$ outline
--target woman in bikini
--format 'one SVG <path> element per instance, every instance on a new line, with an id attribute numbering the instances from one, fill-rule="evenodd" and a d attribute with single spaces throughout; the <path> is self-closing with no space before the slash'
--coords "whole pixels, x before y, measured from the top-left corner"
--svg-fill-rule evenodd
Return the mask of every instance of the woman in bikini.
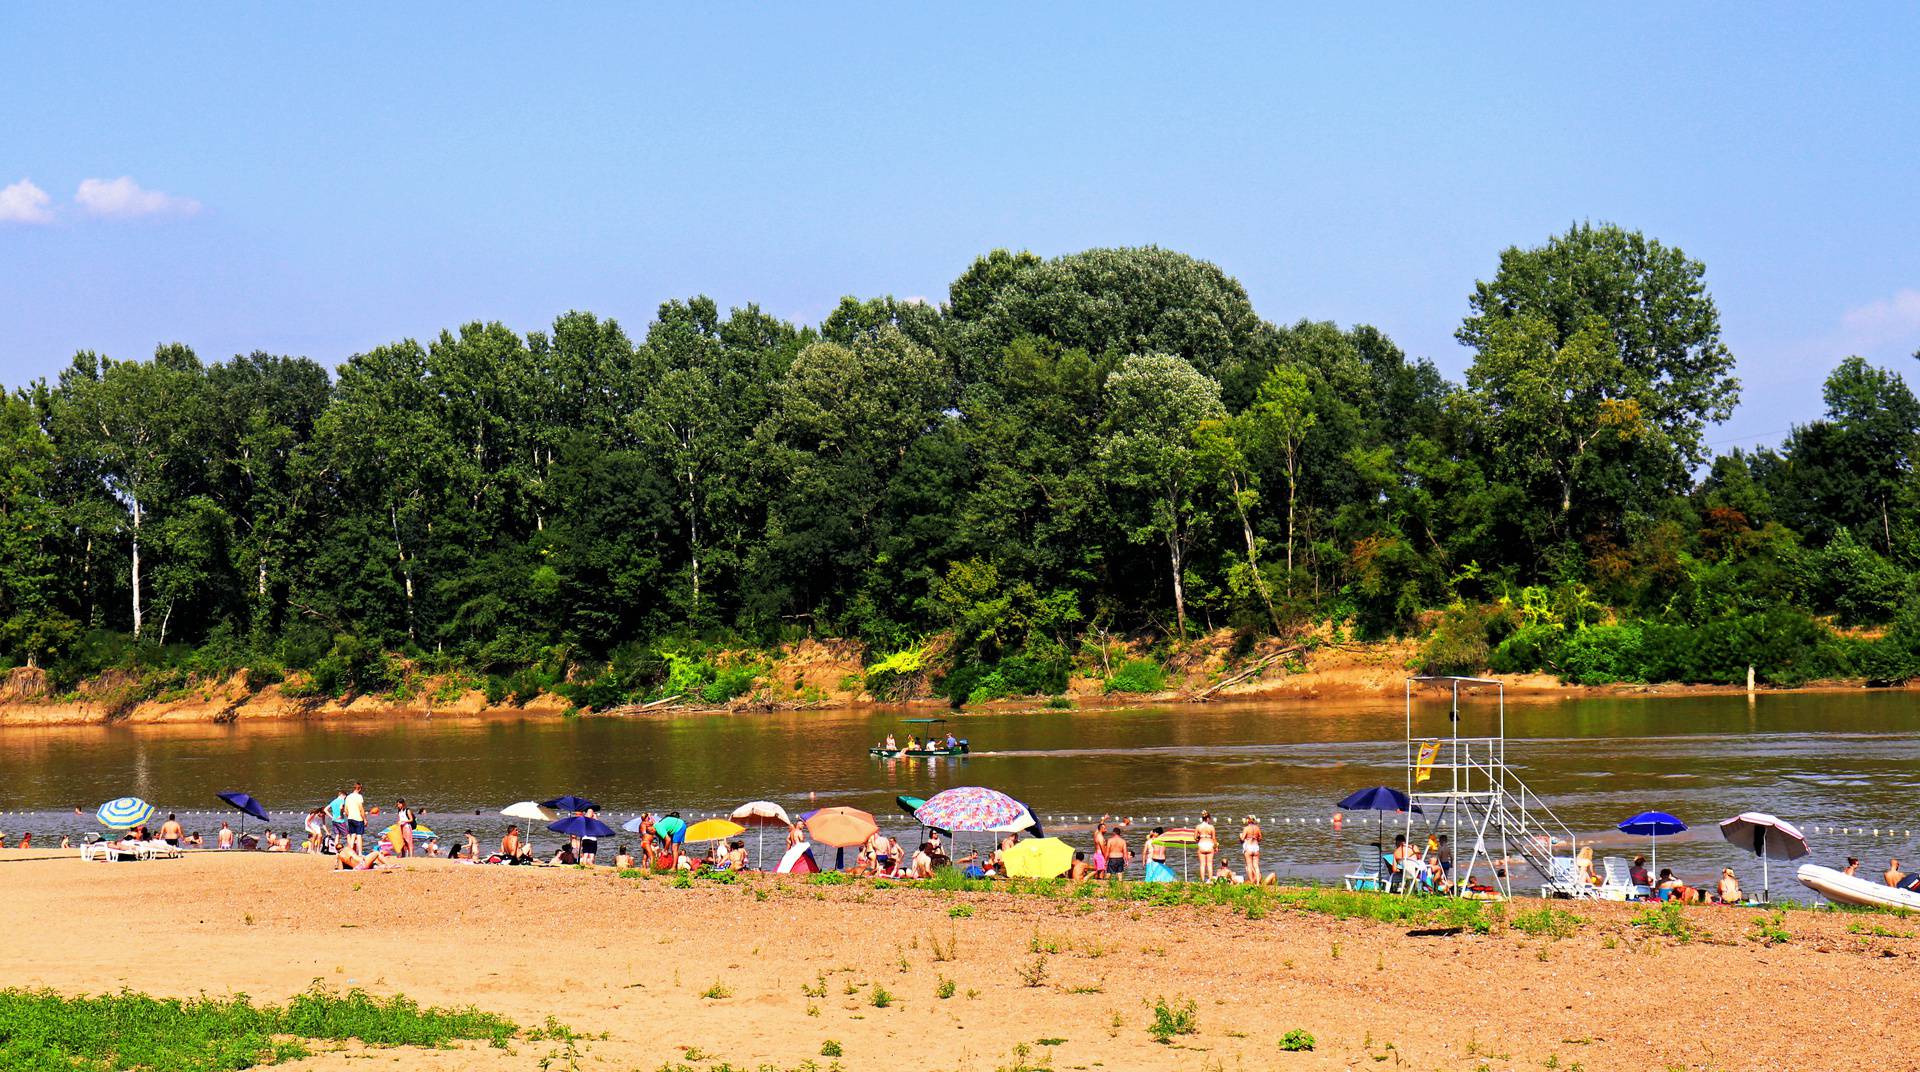
<path id="1" fill-rule="evenodd" d="M 1214 862 L 1217 849 L 1217 831 L 1211 817 L 1210 811 L 1203 811 L 1199 823 L 1195 828 L 1196 840 L 1195 850 L 1198 857 L 1200 882 L 1208 882 L 1213 878 Z"/>
<path id="2" fill-rule="evenodd" d="M 1262 833 L 1259 823 L 1253 815 L 1247 815 L 1241 833 L 1241 845 L 1245 870 L 1245 882 L 1258 884 L 1260 880 L 1260 857 Z"/>

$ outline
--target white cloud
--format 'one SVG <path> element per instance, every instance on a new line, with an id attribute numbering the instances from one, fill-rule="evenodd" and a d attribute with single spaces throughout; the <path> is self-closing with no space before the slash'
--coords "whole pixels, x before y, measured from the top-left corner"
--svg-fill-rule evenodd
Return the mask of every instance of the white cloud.
<path id="1" fill-rule="evenodd" d="M 53 220 L 50 196 L 30 180 L 23 178 L 17 182 L 0 189 L 0 223 L 46 224 Z"/>
<path id="2" fill-rule="evenodd" d="M 110 180 L 91 178 L 82 180 L 75 194 L 75 201 L 84 210 L 94 216 L 125 218 L 154 215 L 192 215 L 201 209 L 199 201 L 142 188 L 129 176 Z"/>
<path id="3" fill-rule="evenodd" d="M 1889 298 L 1871 302 L 1846 311 L 1842 317 L 1842 326 L 1852 341 L 1859 345 L 1870 346 L 1875 344 L 1900 341 L 1920 334 L 1920 289 L 1902 289 Z"/>

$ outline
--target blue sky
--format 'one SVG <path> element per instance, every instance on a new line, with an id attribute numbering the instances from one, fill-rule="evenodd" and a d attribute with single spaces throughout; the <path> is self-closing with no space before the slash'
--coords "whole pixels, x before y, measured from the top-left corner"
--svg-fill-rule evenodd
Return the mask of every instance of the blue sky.
<path id="1" fill-rule="evenodd" d="M 619 317 L 637 336 L 661 299 L 698 293 L 815 321 L 844 294 L 938 297 L 974 255 L 998 246 L 1055 254 L 1092 246 L 1155 243 L 1214 260 L 1244 282 L 1265 318 L 1371 322 L 1456 376 L 1469 357 L 1451 338 L 1471 287 L 1507 244 L 1534 244 L 1581 218 L 1635 226 L 1703 260 L 1747 389 L 1740 412 L 1709 441 L 1764 441 L 1819 412 L 1819 380 L 1847 352 L 1907 371 L 1920 334 L 1920 14 L 1915 6 L 1618 5 L 1570 16 L 1536 4 L 1460 15 L 1441 4 L 1336 16 L 1176 5 L 1017 5 L 730 8 L 691 16 L 587 5 L 167 6 L 8 4 L 0 18 L 0 383 L 54 373 L 77 348 L 141 357 L 162 340 L 184 340 L 209 359 L 258 348 L 336 362 L 371 345 L 484 317 L 526 331 L 573 307 Z"/>

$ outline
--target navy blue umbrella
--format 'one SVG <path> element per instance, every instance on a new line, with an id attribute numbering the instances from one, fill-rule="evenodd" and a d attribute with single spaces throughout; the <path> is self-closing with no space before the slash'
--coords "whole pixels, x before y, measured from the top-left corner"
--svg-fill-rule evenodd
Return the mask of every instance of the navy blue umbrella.
<path id="1" fill-rule="evenodd" d="M 1385 786 L 1376 786 L 1371 788 L 1355 791 L 1340 801 L 1337 806 L 1344 810 L 1407 811 L 1410 802 L 1408 796 L 1400 790 Z"/>
<path id="2" fill-rule="evenodd" d="M 1618 829 L 1624 833 L 1635 836 L 1646 836 L 1652 839 L 1652 845 L 1650 873 L 1657 877 L 1657 839 L 1661 836 L 1671 836 L 1685 831 L 1689 828 L 1683 821 L 1670 814 L 1657 811 L 1648 811 L 1635 816 L 1619 824 Z"/>
<path id="3" fill-rule="evenodd" d="M 245 815 L 251 815 L 263 821 L 269 821 L 269 815 L 261 804 L 247 793 L 241 792 L 220 792 L 215 796 Z M 241 825 L 244 833 L 244 818 Z"/>
<path id="4" fill-rule="evenodd" d="M 1421 813 L 1421 808 L 1410 804 L 1409 797 L 1403 791 L 1386 786 L 1376 786 L 1351 793 L 1336 805 L 1343 810 L 1372 810 L 1376 812 L 1376 850 L 1384 856 L 1383 821 L 1382 813 L 1390 811 Z"/>
<path id="5" fill-rule="evenodd" d="M 613 828 L 597 819 L 585 816 L 574 815 L 562 818 L 548 825 L 549 830 L 563 835 L 593 838 L 613 837 L 616 833 Z"/>
<path id="6" fill-rule="evenodd" d="M 595 802 L 582 797 L 571 795 L 564 795 L 545 801 L 541 802 L 543 806 L 562 811 L 583 811 L 591 809 L 598 809 L 599 805 Z"/>

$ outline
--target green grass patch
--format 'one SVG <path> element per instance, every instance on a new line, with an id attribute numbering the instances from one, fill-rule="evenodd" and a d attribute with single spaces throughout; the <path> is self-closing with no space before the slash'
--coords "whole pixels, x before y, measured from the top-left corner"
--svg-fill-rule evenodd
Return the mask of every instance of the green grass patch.
<path id="1" fill-rule="evenodd" d="M 340 995 L 317 985 L 284 1006 L 256 1005 L 244 995 L 227 998 L 163 999 L 130 991 L 70 998 L 48 990 L 0 989 L 0 1068 L 46 1068 L 103 1072 L 138 1069 L 153 1072 L 224 1072 L 272 1064 L 306 1055 L 302 1040 L 357 1041 L 377 1046 L 441 1047 L 457 1040 L 484 1040 L 501 1047 L 519 1030 L 510 1020 L 469 1007 L 456 1009 L 424 1008 L 406 997 L 379 998 L 356 989 Z"/>
<path id="2" fill-rule="evenodd" d="M 1516 914 L 1511 921 L 1511 926 L 1515 929 L 1531 935 L 1564 938 L 1573 936 L 1585 922 L 1581 917 L 1574 913 L 1548 905 L 1535 910 Z"/>
<path id="3" fill-rule="evenodd" d="M 1680 905 L 1671 902 L 1656 908 L 1648 908 L 1631 919 L 1631 925 L 1671 938 L 1682 943 L 1690 942 L 1695 937 L 1695 928 L 1687 919 Z"/>

